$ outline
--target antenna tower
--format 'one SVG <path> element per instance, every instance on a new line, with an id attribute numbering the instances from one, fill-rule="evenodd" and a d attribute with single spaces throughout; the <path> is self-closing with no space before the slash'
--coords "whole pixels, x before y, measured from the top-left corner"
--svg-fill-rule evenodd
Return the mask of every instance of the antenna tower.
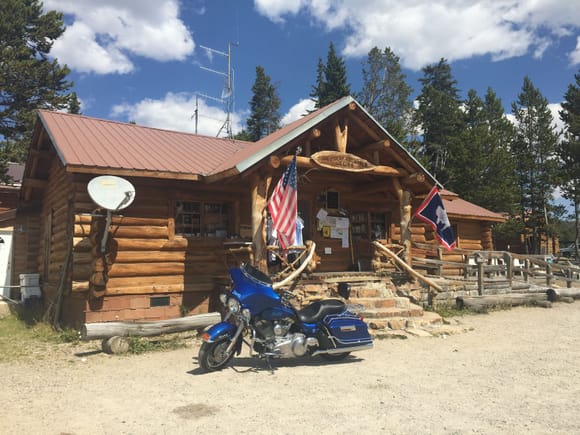
<path id="1" fill-rule="evenodd" d="M 200 47 L 211 53 L 220 55 L 227 58 L 227 72 L 224 72 L 212 69 L 202 66 L 199 67 L 204 70 L 225 77 L 224 86 L 220 97 L 218 98 L 196 92 L 196 107 L 194 115 L 195 119 L 195 131 L 197 135 L 197 125 L 199 113 L 197 96 L 201 96 L 208 99 L 224 104 L 226 115 L 226 119 L 216 135 L 218 137 L 225 132 L 226 137 L 233 138 L 232 125 L 232 121 L 231 117 L 234 109 L 234 78 L 233 69 L 231 65 L 231 47 L 239 44 L 228 43 L 228 52 L 224 52 L 200 45 Z"/>

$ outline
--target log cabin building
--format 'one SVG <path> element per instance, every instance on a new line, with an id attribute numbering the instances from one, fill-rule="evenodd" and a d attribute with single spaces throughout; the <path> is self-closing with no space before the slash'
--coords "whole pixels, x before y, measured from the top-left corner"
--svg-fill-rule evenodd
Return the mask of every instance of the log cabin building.
<path id="1" fill-rule="evenodd" d="M 206 313 L 226 280 L 228 264 L 244 255 L 267 272 L 269 252 L 267 248 L 267 199 L 292 158 L 297 153 L 299 214 L 304 222 L 303 239 L 315 241 L 319 260 L 317 272 L 372 268 L 372 239 L 405 245 L 408 262 L 412 240 L 429 241 L 428 231 L 420 222 L 409 226 L 413 210 L 437 181 L 351 97 L 345 97 L 296 121 L 255 143 L 162 130 L 58 112 L 40 111 L 26 167 L 16 220 L 22 231 L 15 235 L 14 276 L 24 273 L 40 274 L 44 303 L 53 305 L 63 322 L 70 325 L 117 320 L 157 320 L 178 317 L 185 313 Z M 96 175 L 122 176 L 136 188 L 132 205 L 113 215 L 110 226 L 105 225 L 106 213 L 91 200 L 86 187 Z M 107 236 L 105 249 L 98 249 L 106 231 Z"/>

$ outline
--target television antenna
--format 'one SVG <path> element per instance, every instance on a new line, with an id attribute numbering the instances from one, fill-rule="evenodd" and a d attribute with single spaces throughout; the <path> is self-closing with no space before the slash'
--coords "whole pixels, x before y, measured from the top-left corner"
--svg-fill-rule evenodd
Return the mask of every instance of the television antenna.
<path id="1" fill-rule="evenodd" d="M 227 58 L 227 72 L 220 71 L 206 67 L 200 66 L 201 69 L 220 76 L 224 78 L 225 80 L 221 95 L 219 98 L 206 95 L 202 93 L 196 92 L 196 106 L 194 114 L 195 120 L 195 132 L 197 135 L 198 119 L 199 114 L 198 105 L 198 96 L 200 96 L 224 104 L 226 113 L 226 119 L 220 128 L 216 136 L 217 138 L 225 131 L 227 138 L 233 138 L 232 125 L 232 121 L 231 119 L 234 108 L 234 72 L 231 63 L 231 50 L 232 46 L 237 46 L 240 44 L 228 42 L 228 48 L 227 52 L 217 50 L 201 45 L 199 46 L 212 54 L 216 54 Z"/>
<path id="2" fill-rule="evenodd" d="M 135 200 L 135 189 L 129 181 L 123 178 L 109 175 L 94 177 L 88 184 L 87 190 L 92 200 L 100 207 L 107 210 L 105 230 L 101 243 L 100 252 L 104 254 L 108 235 L 108 230 L 111 224 L 112 218 L 112 213 L 126 208 Z"/>

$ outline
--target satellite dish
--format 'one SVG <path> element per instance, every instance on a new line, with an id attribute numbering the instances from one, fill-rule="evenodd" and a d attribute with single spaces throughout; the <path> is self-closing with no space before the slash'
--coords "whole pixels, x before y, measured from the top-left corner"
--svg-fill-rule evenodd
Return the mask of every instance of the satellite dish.
<path id="1" fill-rule="evenodd" d="M 114 176 L 105 175 L 93 178 L 89 183 L 87 189 L 91 198 L 96 204 L 105 209 L 115 211 L 123 209 L 129 206 L 133 201 L 135 197 L 135 190 L 133 186 L 128 180 Z"/>
<path id="2" fill-rule="evenodd" d="M 89 195 L 94 202 L 101 207 L 107 210 L 106 223 L 106 227 L 101 245 L 101 253 L 105 252 L 109 229 L 112 219 L 112 211 L 116 211 L 121 210 L 129 206 L 133 201 L 135 197 L 135 190 L 133 186 L 128 180 L 114 176 L 105 175 L 93 178 L 88 184 L 87 189 Z"/>

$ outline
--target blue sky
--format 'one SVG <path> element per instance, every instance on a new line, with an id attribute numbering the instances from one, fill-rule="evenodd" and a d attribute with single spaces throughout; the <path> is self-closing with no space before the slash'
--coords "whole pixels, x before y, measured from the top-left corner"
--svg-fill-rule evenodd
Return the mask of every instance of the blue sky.
<path id="1" fill-rule="evenodd" d="M 318 57 L 325 60 L 331 40 L 346 63 L 351 88 L 355 93 L 361 89 L 361 64 L 372 47 L 390 47 L 400 58 L 409 85 L 418 93 L 422 67 L 448 58 L 462 95 L 474 88 L 482 97 L 490 86 L 502 100 L 505 110 L 509 114 L 527 74 L 548 100 L 555 115 L 568 86 L 580 70 L 580 0 L 194 0 L 44 0 L 45 8 L 64 12 L 67 29 L 53 47 L 52 54 L 69 67 L 85 115 L 124 121 L 132 120 L 142 125 L 193 132 L 196 93 L 220 98 L 225 78 L 202 67 L 223 73 L 227 72 L 227 57 L 206 51 L 202 46 L 226 53 L 231 42 L 231 64 L 234 74 L 234 110 L 231 117 L 234 134 L 244 126 L 257 64 L 262 66 L 277 86 L 282 103 L 281 112 L 287 122 L 294 120 L 312 103 L 308 96 L 315 81 Z M 226 120 L 225 106 L 211 99 L 198 96 L 198 133 L 216 136 Z"/>

